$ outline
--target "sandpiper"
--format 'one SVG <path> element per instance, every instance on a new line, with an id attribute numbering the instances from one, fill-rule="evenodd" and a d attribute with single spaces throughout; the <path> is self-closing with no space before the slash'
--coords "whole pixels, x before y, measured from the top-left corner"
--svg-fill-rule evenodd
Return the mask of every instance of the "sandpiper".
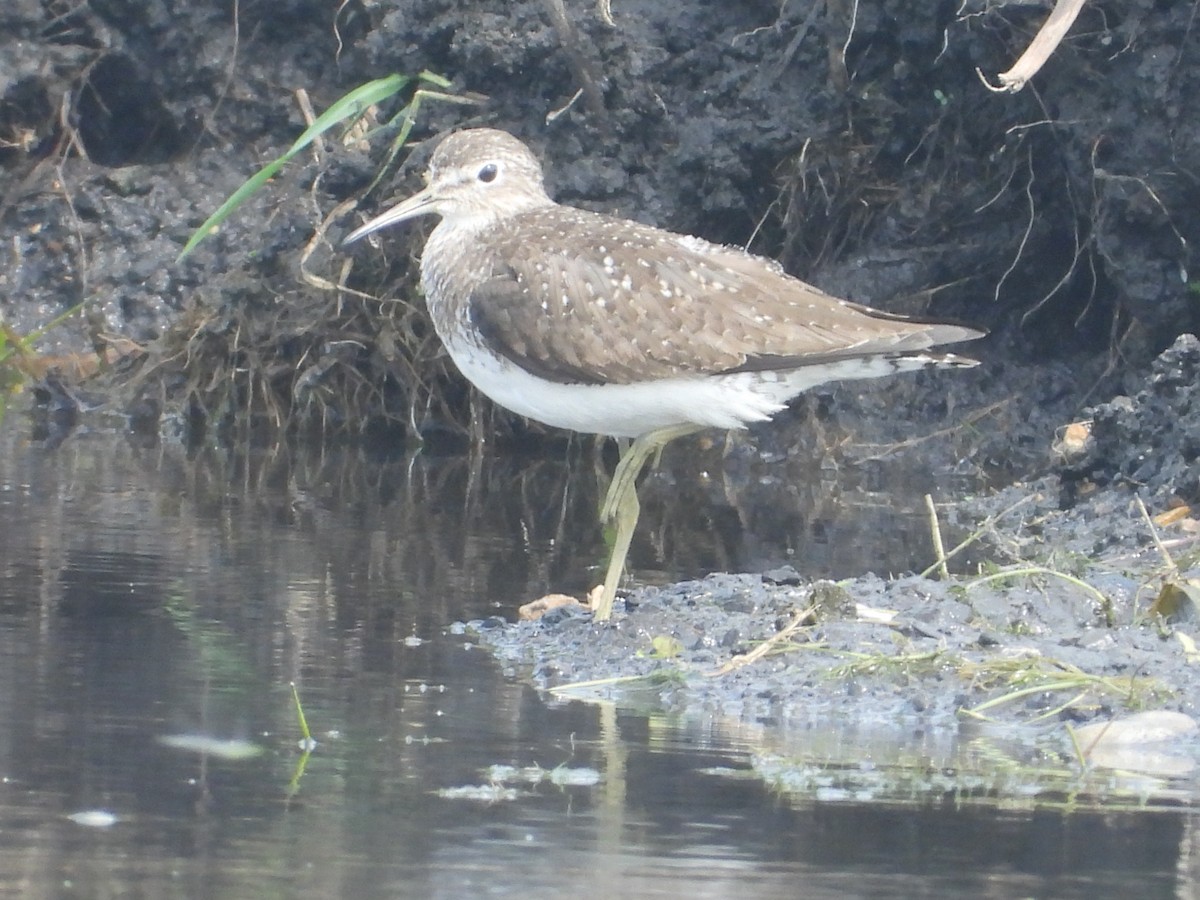
<path id="1" fill-rule="evenodd" d="M 928 367 L 967 367 L 976 361 L 928 349 L 983 336 L 980 330 L 955 324 L 915 320 L 839 299 L 785 273 L 778 263 L 743 251 L 626 220 L 557 204 L 545 192 L 541 163 L 523 142 L 501 130 L 478 128 L 450 134 L 433 153 L 424 189 L 349 233 L 346 244 L 385 227 L 431 212 L 442 218 L 425 243 L 420 278 L 434 327 L 458 368 L 474 386 L 502 407 L 550 426 L 634 440 L 623 450 L 601 510 L 601 522 L 615 524 L 614 546 L 594 619 L 609 618 L 639 512 L 635 481 L 648 460 L 672 439 L 706 428 L 735 429 L 769 419 L 801 392 L 828 381 L 877 377 Z"/>

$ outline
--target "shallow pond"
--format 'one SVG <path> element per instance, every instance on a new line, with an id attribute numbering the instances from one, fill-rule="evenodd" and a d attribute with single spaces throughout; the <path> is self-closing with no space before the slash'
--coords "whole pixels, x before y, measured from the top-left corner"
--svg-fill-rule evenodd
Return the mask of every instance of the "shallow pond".
<path id="1" fill-rule="evenodd" d="M 583 588 L 603 551 L 594 516 L 598 458 L 576 446 L 544 460 L 378 455 L 355 449 L 230 453 L 138 446 L 120 435 L 79 433 L 52 448 L 31 440 L 26 422 L 10 417 L 0 438 L 0 892 L 33 897 L 578 897 L 1193 896 L 1197 877 L 1196 818 L 1184 809 L 1105 811 L 1025 805 L 1014 795 L 973 803 L 927 786 L 902 802 L 833 788 L 780 795 L 752 774 L 751 762 L 765 753 L 801 755 L 852 741 L 864 768 L 887 753 L 888 735 L 779 734 L 768 725 L 543 698 L 500 668 L 452 623 L 511 611 L 546 588 Z M 750 489 L 729 487 L 699 471 L 651 478 L 636 560 L 642 577 L 695 575 L 708 568 L 794 564 L 835 576 L 864 568 L 899 569 L 920 564 L 922 519 L 879 502 L 869 476 L 823 507 L 794 496 L 788 465 L 750 479 L 763 494 L 790 498 L 766 513 Z M 295 685 L 317 746 L 305 755 L 291 685 Z M 927 766 L 954 756 L 954 747 L 927 747 Z"/>

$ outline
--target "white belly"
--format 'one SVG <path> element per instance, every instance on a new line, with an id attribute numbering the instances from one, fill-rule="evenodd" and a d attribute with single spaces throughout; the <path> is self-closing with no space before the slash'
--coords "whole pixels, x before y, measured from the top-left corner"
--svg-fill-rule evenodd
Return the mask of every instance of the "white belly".
<path id="1" fill-rule="evenodd" d="M 562 384 L 537 378 L 514 364 L 470 346 L 456 343 L 446 345 L 452 359 L 468 380 L 498 405 L 541 423 L 570 430 L 621 437 L 636 437 L 658 429 L 685 424 L 731 430 L 773 417 L 793 397 L 817 385 L 834 380 L 880 376 L 929 364 L 920 357 L 852 359 L 777 373 L 769 372 L 683 378 L 623 385 Z"/>

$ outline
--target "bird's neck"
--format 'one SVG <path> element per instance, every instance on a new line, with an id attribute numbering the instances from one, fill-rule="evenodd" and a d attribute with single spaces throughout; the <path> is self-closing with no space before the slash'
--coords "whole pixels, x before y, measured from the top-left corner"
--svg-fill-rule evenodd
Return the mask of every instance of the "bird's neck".
<path id="1" fill-rule="evenodd" d="M 449 344 L 466 332 L 468 324 L 470 295 L 479 286 L 494 275 L 496 262 L 494 256 L 488 249 L 487 233 L 498 225 L 496 218 L 460 217 L 444 218 L 432 231 L 426 243 L 420 263 L 421 281 L 428 309 L 436 331 L 443 342 Z"/>
<path id="2" fill-rule="evenodd" d="M 530 194 L 517 198 L 502 211 L 490 210 L 444 216 L 428 237 L 422 256 L 421 277 L 428 307 L 436 329 L 444 342 L 453 341 L 453 334 L 467 331 L 468 307 L 472 293 L 495 275 L 502 266 L 494 249 L 501 234 L 509 232 L 521 217 L 555 205 L 544 193 L 539 196 Z"/>

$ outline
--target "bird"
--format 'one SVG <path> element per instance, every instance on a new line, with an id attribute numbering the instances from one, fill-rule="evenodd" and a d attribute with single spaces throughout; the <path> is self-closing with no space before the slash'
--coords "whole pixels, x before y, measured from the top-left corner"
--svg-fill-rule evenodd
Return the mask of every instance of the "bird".
<path id="1" fill-rule="evenodd" d="M 772 418 L 800 393 L 830 381 L 873 378 L 930 367 L 967 368 L 977 361 L 930 348 L 983 337 L 985 331 L 959 324 L 909 318 L 837 298 L 788 274 L 778 262 L 732 247 L 605 214 L 555 203 L 546 191 L 541 161 L 524 142 L 501 129 L 472 128 L 450 133 L 434 148 L 424 188 L 349 232 L 343 244 L 426 214 L 441 217 L 426 240 L 420 262 L 420 281 L 434 329 L 460 372 L 481 392 L 503 408 L 551 427 L 618 438 L 623 448 L 600 510 L 601 522 L 616 529 L 602 591 L 592 604 L 593 621 L 609 620 L 640 511 L 635 485 L 643 467 L 671 441 L 704 429 L 740 429 Z"/>

